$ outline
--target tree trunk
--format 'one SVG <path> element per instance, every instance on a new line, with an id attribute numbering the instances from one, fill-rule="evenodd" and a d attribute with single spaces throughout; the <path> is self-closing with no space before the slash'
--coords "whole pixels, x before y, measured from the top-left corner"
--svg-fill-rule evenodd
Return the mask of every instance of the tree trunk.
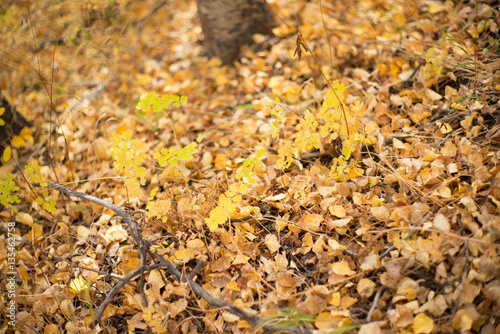
<path id="1" fill-rule="evenodd" d="M 2 126 L 0 126 L 0 152 L 3 152 L 5 146 L 10 144 L 9 138 L 11 140 L 14 135 L 18 135 L 24 127 L 29 127 L 31 126 L 29 122 L 13 107 L 9 104 L 7 100 L 3 95 L 0 89 L 0 108 L 6 108 L 0 118 L 6 123 Z"/>
<path id="2" fill-rule="evenodd" d="M 216 56 L 220 58 L 224 64 L 230 64 L 238 58 L 240 47 L 245 44 L 253 44 L 252 35 L 257 33 L 264 34 L 270 34 L 273 26 L 273 16 L 264 0 L 197 0 L 198 14 L 204 36 L 204 45 L 207 55 L 211 57 Z"/>

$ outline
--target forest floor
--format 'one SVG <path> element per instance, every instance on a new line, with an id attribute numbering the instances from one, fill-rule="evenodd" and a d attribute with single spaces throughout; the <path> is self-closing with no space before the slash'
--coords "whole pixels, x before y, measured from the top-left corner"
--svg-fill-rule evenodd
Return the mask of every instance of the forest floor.
<path id="1" fill-rule="evenodd" d="M 268 0 L 277 22 L 273 38 L 255 36 L 256 45 L 242 49 L 242 58 L 232 66 L 221 66 L 220 60 L 203 58 L 195 1 L 63 1 L 12 2 L 0 5 L 0 89 L 33 126 L 13 140 L 0 168 L 2 205 L 0 246 L 1 318 L 8 319 L 11 304 L 15 305 L 15 326 L 4 320 L 0 334 L 14 329 L 28 333 L 93 333 L 89 327 L 117 280 L 140 267 L 140 249 L 123 219 L 100 205 L 60 193 L 50 182 L 108 201 L 124 209 L 139 223 L 142 235 L 156 251 L 199 284 L 211 296 L 268 321 L 264 324 L 294 331 L 333 333 L 387 333 L 500 332 L 500 65 L 499 8 L 484 1 L 318 1 Z M 113 298 L 103 313 L 96 331 L 104 333 L 251 333 L 261 330 L 224 308 L 216 308 L 164 268 L 133 277 Z M 12 203 L 13 189 L 8 173 L 12 173 L 20 203 Z M 13 234 L 19 241 L 14 248 L 9 242 Z M 147 266 L 157 261 L 148 255 Z M 42 181 L 42 189 L 29 184 Z"/>

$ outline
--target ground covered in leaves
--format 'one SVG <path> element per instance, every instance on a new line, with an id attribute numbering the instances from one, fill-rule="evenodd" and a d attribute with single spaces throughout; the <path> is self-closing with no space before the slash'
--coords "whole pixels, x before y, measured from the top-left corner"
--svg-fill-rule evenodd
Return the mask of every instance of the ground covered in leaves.
<path id="1" fill-rule="evenodd" d="M 233 68 L 203 57 L 194 1 L 120 1 L 113 3 L 96 1 L 18 2 L 2 4 L 0 90 L 34 126 L 13 141 L 12 158 L 1 167 L 2 179 L 12 171 L 20 203 L 9 203 L 6 183 L 2 183 L 1 287 L 8 292 L 8 227 L 15 225 L 16 327 L 20 332 L 87 333 L 95 314 L 117 280 L 140 265 L 137 246 L 123 221 L 109 210 L 47 188 L 40 191 L 27 182 L 50 181 L 116 204 L 134 216 L 152 248 L 188 274 L 200 262 L 193 278 L 212 296 L 282 325 L 333 333 L 349 332 L 380 333 L 500 332 L 500 113 L 499 8 L 482 1 L 267 1 L 276 17 L 275 37 L 255 36 L 256 44 L 242 51 L 243 57 Z M 215 309 L 163 269 L 150 271 L 143 278 L 147 307 L 136 287 L 127 284 L 115 297 L 102 316 L 98 328 L 110 333 L 250 333 L 259 330 L 224 309 Z M 8 293 L 2 293 L 2 315 L 7 315 Z M 140 276 L 130 282 L 139 285 Z"/>

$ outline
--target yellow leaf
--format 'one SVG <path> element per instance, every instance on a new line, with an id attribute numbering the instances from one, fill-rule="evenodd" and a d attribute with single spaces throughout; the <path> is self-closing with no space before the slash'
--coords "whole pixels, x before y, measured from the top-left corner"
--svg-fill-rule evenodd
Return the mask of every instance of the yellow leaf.
<path id="1" fill-rule="evenodd" d="M 113 225 L 115 226 L 111 226 L 107 231 L 106 230 L 105 237 L 109 244 L 109 242 L 122 242 L 128 239 L 128 234 L 126 230 L 120 225 Z"/>
<path id="2" fill-rule="evenodd" d="M 377 207 L 372 207 L 370 210 L 370 212 L 373 216 L 375 218 L 378 220 L 382 220 L 381 221 L 389 219 L 390 215 L 390 213 L 388 209 L 384 206 L 381 206 Z"/>
<path id="3" fill-rule="evenodd" d="M 185 310 L 188 304 L 187 300 L 183 298 L 182 298 L 170 304 L 170 312 L 173 318 L 174 317 Z"/>
<path id="4" fill-rule="evenodd" d="M 340 301 L 341 297 L 340 296 L 340 292 L 337 292 L 333 293 L 329 302 L 328 303 L 336 307 L 340 306 Z"/>
<path id="5" fill-rule="evenodd" d="M 70 283 L 69 287 L 70 291 L 76 294 L 78 294 L 82 291 L 88 288 L 88 285 L 86 280 L 81 276 L 80 276 L 77 278 L 72 280 Z"/>
<path id="6" fill-rule="evenodd" d="M 317 315 L 317 316 L 315 320 L 315 326 L 319 329 L 321 330 L 333 328 L 337 327 L 338 321 L 335 321 L 330 313 L 331 312 L 322 312 Z"/>
<path id="7" fill-rule="evenodd" d="M 239 287 L 237 282 L 233 281 L 231 281 L 227 286 L 228 289 L 231 290 L 236 291 L 240 291 L 240 287 Z"/>
<path id="8" fill-rule="evenodd" d="M 152 316 L 156 311 L 156 309 L 151 305 L 150 305 L 143 311 L 142 316 L 143 314 L 143 320 L 147 322 L 151 321 L 152 320 Z"/>
<path id="9" fill-rule="evenodd" d="M 25 142 L 25 141 L 22 137 L 18 136 L 13 136 L 12 141 L 12 145 L 14 148 L 18 148 L 22 147 L 22 146 Z"/>
<path id="10" fill-rule="evenodd" d="M 333 210 L 331 210 L 332 215 L 333 215 L 339 218 L 343 218 L 346 214 L 346 212 L 343 206 L 341 205 L 334 205 L 333 208 Z"/>
<path id="11" fill-rule="evenodd" d="M 122 124 L 116 129 L 116 133 L 119 134 L 121 134 L 123 132 L 127 129 L 127 125 L 126 124 Z"/>
<path id="12" fill-rule="evenodd" d="M 16 221 L 24 225 L 31 227 L 33 226 L 33 221 L 34 223 L 33 217 L 27 213 L 21 212 L 16 216 Z"/>
<path id="13" fill-rule="evenodd" d="M 355 167 L 351 169 L 347 176 L 347 180 L 350 180 L 354 178 L 358 177 L 364 174 L 364 170 L 360 168 L 356 167 Z"/>
<path id="14" fill-rule="evenodd" d="M 314 232 L 318 231 L 320 227 L 320 225 L 323 220 L 323 216 L 318 214 L 309 214 L 304 216 L 300 219 L 300 220 L 299 224 L 305 228 L 306 228 Z"/>
<path id="15" fill-rule="evenodd" d="M 357 286 L 357 290 L 358 292 L 362 298 L 370 298 L 373 294 L 375 290 L 376 284 L 372 281 L 370 279 L 364 278 L 362 279 L 361 279 Z"/>
<path id="16" fill-rule="evenodd" d="M 4 151 L 3 154 L 3 158 L 5 162 L 8 162 L 10 160 L 11 154 L 11 147 L 9 146 L 7 146 Z"/>
<path id="17" fill-rule="evenodd" d="M 402 26 L 406 25 L 406 18 L 403 14 L 399 13 L 397 15 L 396 13 L 393 17 L 394 22 L 400 27 L 404 27 Z"/>
<path id="18" fill-rule="evenodd" d="M 332 272 L 338 275 L 345 276 L 353 275 L 356 273 L 355 272 L 351 270 L 347 261 L 339 261 L 341 262 L 336 262 L 332 264 Z"/>
<path id="19" fill-rule="evenodd" d="M 194 256 L 193 252 L 189 249 L 179 249 L 181 250 L 177 250 L 174 255 L 176 259 L 180 261 L 182 263 L 186 263 L 190 261 L 190 260 L 194 258 Z"/>
<path id="20" fill-rule="evenodd" d="M 30 128 L 26 127 L 25 127 L 21 130 L 20 135 L 25 141 L 29 143 L 33 143 L 33 135 L 32 137 L 33 132 Z"/>
<path id="21" fill-rule="evenodd" d="M 43 233 L 38 224 L 34 224 L 32 228 L 28 234 L 28 240 L 29 242 L 33 242 L 40 237 Z"/>
<path id="22" fill-rule="evenodd" d="M 414 333 L 417 334 L 429 334 L 433 330 L 434 322 L 432 321 L 434 320 L 422 313 L 419 313 L 414 319 L 413 323 Z"/>
<path id="23" fill-rule="evenodd" d="M 58 334 L 60 333 L 58 325 L 52 324 L 48 325 L 47 324 L 44 328 L 44 334 Z"/>
<path id="24" fill-rule="evenodd" d="M 452 327 L 456 330 L 459 331 L 464 332 L 468 331 L 472 328 L 473 320 L 473 319 L 470 313 L 466 310 L 461 309 L 454 316 L 451 322 Z"/>
<path id="25" fill-rule="evenodd" d="M 274 234 L 270 234 L 266 235 L 264 243 L 272 253 L 274 253 L 278 251 L 280 247 L 280 244 L 277 238 Z"/>
<path id="26" fill-rule="evenodd" d="M 357 303 L 358 299 L 351 297 L 347 295 L 341 298 L 341 304 L 342 308 L 346 310 L 350 308 L 352 306 Z"/>
<path id="27" fill-rule="evenodd" d="M 426 1 L 426 4 L 428 8 L 429 13 L 431 14 L 435 14 L 443 10 L 444 8 L 443 4 L 441 3 L 436 2 L 432 1 Z"/>

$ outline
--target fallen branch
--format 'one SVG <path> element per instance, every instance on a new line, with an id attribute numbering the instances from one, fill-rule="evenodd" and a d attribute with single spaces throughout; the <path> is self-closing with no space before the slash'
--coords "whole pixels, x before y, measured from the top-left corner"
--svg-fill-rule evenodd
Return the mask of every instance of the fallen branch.
<path id="1" fill-rule="evenodd" d="M 139 247 L 139 254 L 141 259 L 141 263 L 140 267 L 132 271 L 120 279 L 113 287 L 99 308 L 90 327 L 94 328 L 100 320 L 104 312 L 108 305 L 121 288 L 137 276 L 142 277 L 137 287 L 140 291 L 146 307 L 148 303 L 142 290 L 144 283 L 144 273 L 156 269 L 164 268 L 178 280 L 189 284 L 192 290 L 197 296 L 206 300 L 209 304 L 218 308 L 224 309 L 246 321 L 254 328 L 260 328 L 268 332 L 275 333 L 310 334 L 314 333 L 311 329 L 300 327 L 279 328 L 279 322 L 275 321 L 272 324 L 268 321 L 257 315 L 249 313 L 229 303 L 213 297 L 199 284 L 192 280 L 195 273 L 201 265 L 200 262 L 196 267 L 191 274 L 185 275 L 178 270 L 176 266 L 159 254 L 150 252 L 148 241 L 143 239 L 137 223 L 133 220 L 129 214 L 117 206 L 106 201 L 93 196 L 71 190 L 58 184 L 50 183 L 45 183 L 50 187 L 55 189 L 69 196 L 73 196 L 79 198 L 98 204 L 113 211 L 123 219 L 130 229 L 132 238 Z M 146 254 L 148 253 L 159 262 L 149 266 L 145 265 Z M 31 183 L 36 187 L 41 187 L 41 183 Z"/>

